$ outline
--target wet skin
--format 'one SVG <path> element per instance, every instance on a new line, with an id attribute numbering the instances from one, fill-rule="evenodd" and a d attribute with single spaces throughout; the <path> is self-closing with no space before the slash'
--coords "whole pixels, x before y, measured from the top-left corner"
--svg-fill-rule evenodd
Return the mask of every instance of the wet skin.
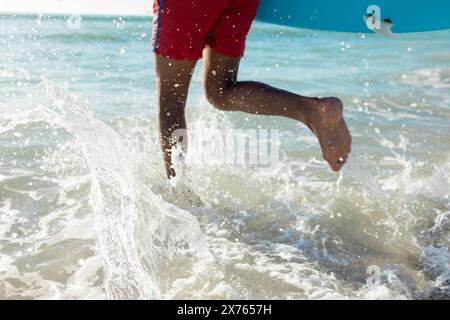
<path id="1" fill-rule="evenodd" d="M 346 162 L 351 151 L 352 140 L 343 115 L 343 103 L 337 98 L 316 98 L 306 97 L 283 90 L 275 88 L 263 83 L 251 81 L 237 81 L 240 58 L 235 58 L 222 55 L 207 47 L 203 53 L 204 64 L 203 69 L 203 82 L 205 95 L 210 103 L 219 110 L 226 111 L 237 111 L 255 114 L 287 117 L 302 122 L 309 127 L 319 140 L 323 157 L 333 171 L 339 171 Z M 186 129 L 185 109 L 189 85 L 197 61 L 171 60 L 157 55 L 155 60 L 157 79 L 158 124 L 160 140 L 167 175 L 170 179 L 176 175 L 171 162 L 172 147 L 178 142 L 173 139 L 173 133 L 179 129 Z M 183 146 L 188 145 L 185 139 Z"/>

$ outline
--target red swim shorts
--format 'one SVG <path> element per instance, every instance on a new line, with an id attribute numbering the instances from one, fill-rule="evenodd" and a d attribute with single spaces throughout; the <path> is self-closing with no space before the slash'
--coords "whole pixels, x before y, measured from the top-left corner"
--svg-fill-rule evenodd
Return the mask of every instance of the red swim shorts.
<path id="1" fill-rule="evenodd" d="M 218 53 L 232 57 L 239 57 L 243 56 L 246 38 L 256 14 L 259 0 L 154 0 L 154 21 L 152 38 L 154 51 L 157 54 L 173 60 L 196 60 L 201 58 L 204 47 L 209 46 Z"/>

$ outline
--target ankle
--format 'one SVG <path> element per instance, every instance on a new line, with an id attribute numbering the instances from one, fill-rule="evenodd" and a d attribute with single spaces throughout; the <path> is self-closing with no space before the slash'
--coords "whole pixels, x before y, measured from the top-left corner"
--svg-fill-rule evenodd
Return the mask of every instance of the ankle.
<path id="1" fill-rule="evenodd" d="M 325 123 L 329 125 L 334 121 L 338 121 L 342 117 L 343 111 L 343 106 L 342 102 L 339 98 L 333 97 L 326 97 L 322 98 L 314 98 L 314 103 L 307 114 L 308 115 L 306 124 L 314 128 L 321 126 Z"/>

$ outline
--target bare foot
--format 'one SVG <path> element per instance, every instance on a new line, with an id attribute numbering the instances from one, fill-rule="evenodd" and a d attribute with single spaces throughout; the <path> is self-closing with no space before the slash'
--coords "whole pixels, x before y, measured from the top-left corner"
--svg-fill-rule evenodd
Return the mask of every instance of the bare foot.
<path id="1" fill-rule="evenodd" d="M 329 164 L 333 171 L 339 171 L 346 162 L 351 151 L 351 147 L 352 139 L 345 121 L 343 117 L 343 105 L 340 99 L 332 97 L 328 98 L 322 98 L 317 100 L 318 106 L 312 114 L 308 126 L 316 135 L 320 143 L 322 151 L 323 157 Z"/>

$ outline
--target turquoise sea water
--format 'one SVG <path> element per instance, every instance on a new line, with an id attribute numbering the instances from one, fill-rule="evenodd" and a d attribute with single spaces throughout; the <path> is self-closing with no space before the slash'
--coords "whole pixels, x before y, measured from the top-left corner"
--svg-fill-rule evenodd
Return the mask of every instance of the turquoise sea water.
<path id="1" fill-rule="evenodd" d="M 316 139 L 301 124 L 285 119 L 225 113 L 214 110 L 201 95 L 200 61 L 192 82 L 187 111 L 189 129 L 208 135 L 211 127 L 220 131 L 263 128 L 279 130 L 281 161 L 272 166 L 189 163 L 175 186 L 166 182 L 156 137 L 154 72 L 151 48 L 151 18 L 82 17 L 81 21 L 60 17 L 28 16 L 1 16 L 0 21 L 0 298 L 203 298 L 207 299 L 244 298 L 316 299 L 347 298 L 375 299 L 450 298 L 450 163 L 450 31 L 403 35 L 394 40 L 377 36 L 297 30 L 255 23 L 249 36 L 246 55 L 241 64 L 240 79 L 256 80 L 306 95 L 340 97 L 344 102 L 347 121 L 354 138 L 352 157 L 341 174 L 332 173 L 323 162 Z M 379 282 L 367 282 L 367 267 L 379 268 Z"/>

